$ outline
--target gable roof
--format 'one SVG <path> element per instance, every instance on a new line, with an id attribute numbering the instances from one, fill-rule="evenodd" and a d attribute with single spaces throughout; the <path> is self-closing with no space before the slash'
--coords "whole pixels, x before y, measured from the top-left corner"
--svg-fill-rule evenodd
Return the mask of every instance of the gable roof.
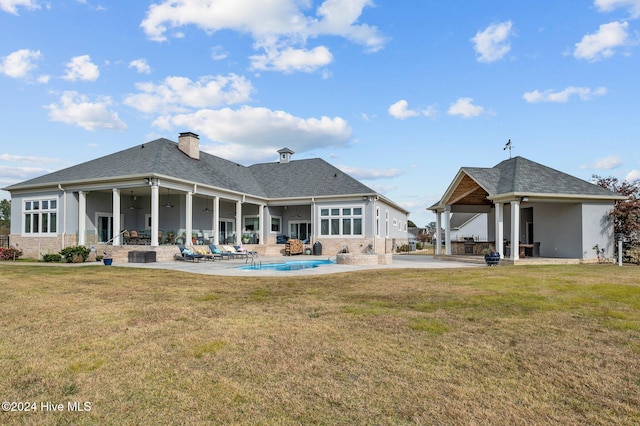
<path id="1" fill-rule="evenodd" d="M 458 212 L 452 214 L 450 220 L 450 226 L 452 230 L 459 229 L 465 226 L 471 222 L 482 213 L 462 213 Z"/>
<path id="2" fill-rule="evenodd" d="M 519 156 L 504 161 L 491 168 L 462 167 L 440 201 L 429 208 L 429 210 L 439 210 L 448 204 L 489 205 L 496 201 L 508 200 L 526 196 L 531 197 L 562 199 L 580 199 L 617 200 L 626 198 L 620 195 L 594 184 Z"/>
<path id="3" fill-rule="evenodd" d="M 191 158 L 180 150 L 175 142 L 162 138 L 153 141 L 13 185 L 3 189 L 8 191 L 100 181 L 117 180 L 146 175 L 151 176 L 166 176 L 264 198 L 284 198 L 353 195 L 376 195 L 375 191 L 320 158 L 286 162 L 257 164 L 247 167 L 201 151 L 199 160 Z"/>

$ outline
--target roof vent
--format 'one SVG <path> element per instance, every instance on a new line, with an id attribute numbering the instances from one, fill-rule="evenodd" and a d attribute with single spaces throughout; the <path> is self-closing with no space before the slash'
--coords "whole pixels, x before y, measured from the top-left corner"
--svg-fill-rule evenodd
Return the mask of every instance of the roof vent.
<path id="1" fill-rule="evenodd" d="M 184 132 L 179 134 L 179 141 L 178 146 L 180 150 L 193 159 L 199 160 L 199 137 L 197 134 L 190 132 Z"/>
<path id="2" fill-rule="evenodd" d="M 288 163 L 291 159 L 291 157 L 294 153 L 293 151 L 288 148 L 284 148 L 277 151 L 279 154 L 279 162 L 280 164 L 284 164 Z"/>

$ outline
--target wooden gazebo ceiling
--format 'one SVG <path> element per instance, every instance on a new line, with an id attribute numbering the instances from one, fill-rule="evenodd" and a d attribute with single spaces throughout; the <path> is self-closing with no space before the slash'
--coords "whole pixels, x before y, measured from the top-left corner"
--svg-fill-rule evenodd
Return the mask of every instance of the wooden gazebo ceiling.
<path id="1" fill-rule="evenodd" d="M 487 200 L 488 193 L 483 189 L 472 179 L 468 176 L 466 174 L 447 200 L 445 200 L 445 204 L 482 205 L 490 205 L 493 203 L 489 200 Z"/>

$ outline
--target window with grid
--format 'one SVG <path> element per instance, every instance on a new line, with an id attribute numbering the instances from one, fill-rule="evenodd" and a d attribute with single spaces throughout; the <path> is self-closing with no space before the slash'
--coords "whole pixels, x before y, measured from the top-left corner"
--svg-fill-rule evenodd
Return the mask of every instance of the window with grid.
<path id="1" fill-rule="evenodd" d="M 363 234 L 362 224 L 363 226 L 362 207 L 335 208 L 322 208 L 320 211 L 321 220 L 320 218 L 321 235 L 328 236 L 357 236 Z"/>
<path id="2" fill-rule="evenodd" d="M 24 234 L 53 234 L 57 233 L 57 199 L 39 199 L 37 200 L 28 200 L 24 202 Z"/>

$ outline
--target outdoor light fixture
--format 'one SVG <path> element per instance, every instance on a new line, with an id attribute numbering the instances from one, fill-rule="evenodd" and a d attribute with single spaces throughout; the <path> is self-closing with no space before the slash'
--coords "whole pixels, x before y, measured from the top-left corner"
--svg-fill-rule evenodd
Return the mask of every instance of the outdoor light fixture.
<path id="1" fill-rule="evenodd" d="M 170 203 L 170 190 L 171 189 L 167 188 L 167 204 L 164 206 L 167 208 L 172 208 L 175 206 Z"/>

